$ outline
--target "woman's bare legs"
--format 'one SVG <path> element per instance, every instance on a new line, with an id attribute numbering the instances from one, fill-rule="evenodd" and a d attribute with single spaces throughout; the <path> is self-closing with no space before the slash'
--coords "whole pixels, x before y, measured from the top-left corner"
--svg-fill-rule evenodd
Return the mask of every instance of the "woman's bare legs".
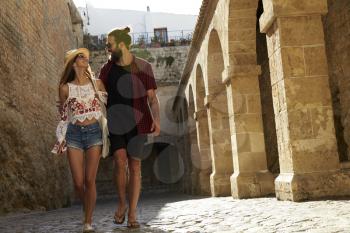
<path id="1" fill-rule="evenodd" d="M 70 167 L 75 189 L 76 194 L 80 200 L 83 205 L 84 206 L 85 206 L 84 199 L 84 160 L 83 151 L 79 149 L 71 148 L 67 148 L 67 153 Z"/>
<path id="2" fill-rule="evenodd" d="M 85 206 L 86 204 L 85 213 L 85 223 L 87 223 L 91 224 L 92 222 L 92 215 L 95 207 L 96 201 L 96 176 L 97 174 L 100 157 L 101 151 L 101 146 L 91 146 L 86 152 L 86 159 L 85 186 Z"/>

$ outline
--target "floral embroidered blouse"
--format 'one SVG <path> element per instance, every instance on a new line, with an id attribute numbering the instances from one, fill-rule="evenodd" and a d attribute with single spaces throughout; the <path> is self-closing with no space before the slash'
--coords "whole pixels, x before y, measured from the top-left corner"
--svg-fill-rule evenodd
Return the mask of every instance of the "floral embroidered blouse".
<path id="1" fill-rule="evenodd" d="M 51 152 L 57 155 L 61 149 L 62 152 L 66 151 L 65 139 L 67 128 L 69 123 L 76 123 L 77 121 L 82 122 L 87 119 L 90 120 L 94 118 L 98 120 L 102 114 L 99 99 L 105 104 L 107 104 L 107 92 L 97 91 L 98 95 L 96 95 L 94 88 L 91 82 L 84 85 L 78 85 L 71 83 L 67 83 L 69 88 L 69 93 L 68 97 L 64 103 L 62 108 L 60 112 L 60 120 L 56 130 L 56 134 L 57 140 Z"/>

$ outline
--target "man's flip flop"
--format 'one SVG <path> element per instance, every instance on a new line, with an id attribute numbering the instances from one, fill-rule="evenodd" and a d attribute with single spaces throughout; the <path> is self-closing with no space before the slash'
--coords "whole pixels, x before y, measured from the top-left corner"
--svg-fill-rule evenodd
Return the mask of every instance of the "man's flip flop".
<path id="1" fill-rule="evenodd" d="M 140 228 L 140 224 L 136 221 L 133 221 L 129 222 L 128 220 L 127 227 L 130 228 L 135 229 L 136 228 Z"/>

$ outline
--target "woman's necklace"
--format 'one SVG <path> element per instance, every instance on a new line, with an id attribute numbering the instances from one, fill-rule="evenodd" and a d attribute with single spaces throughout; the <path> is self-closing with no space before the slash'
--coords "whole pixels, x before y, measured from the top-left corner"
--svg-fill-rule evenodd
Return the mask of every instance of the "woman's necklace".
<path id="1" fill-rule="evenodd" d="M 89 79 L 88 78 L 85 74 L 82 78 L 76 77 L 78 83 L 77 87 L 78 85 L 78 92 L 80 100 L 81 98 L 81 86 L 85 85 L 83 84 L 84 85 L 79 84 L 82 83 L 78 80 L 81 80 L 85 78 L 85 79 Z"/>

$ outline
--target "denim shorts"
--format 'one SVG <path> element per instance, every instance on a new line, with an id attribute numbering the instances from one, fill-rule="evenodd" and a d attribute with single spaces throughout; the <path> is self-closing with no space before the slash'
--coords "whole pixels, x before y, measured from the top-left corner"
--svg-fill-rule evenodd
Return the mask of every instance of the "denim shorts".
<path id="1" fill-rule="evenodd" d="M 96 122 L 89 125 L 83 126 L 70 123 L 68 125 L 66 135 L 66 143 L 68 148 L 74 148 L 84 150 L 86 150 L 92 146 L 101 145 L 103 144 L 102 139 L 102 131 L 100 127 L 98 122 Z"/>

